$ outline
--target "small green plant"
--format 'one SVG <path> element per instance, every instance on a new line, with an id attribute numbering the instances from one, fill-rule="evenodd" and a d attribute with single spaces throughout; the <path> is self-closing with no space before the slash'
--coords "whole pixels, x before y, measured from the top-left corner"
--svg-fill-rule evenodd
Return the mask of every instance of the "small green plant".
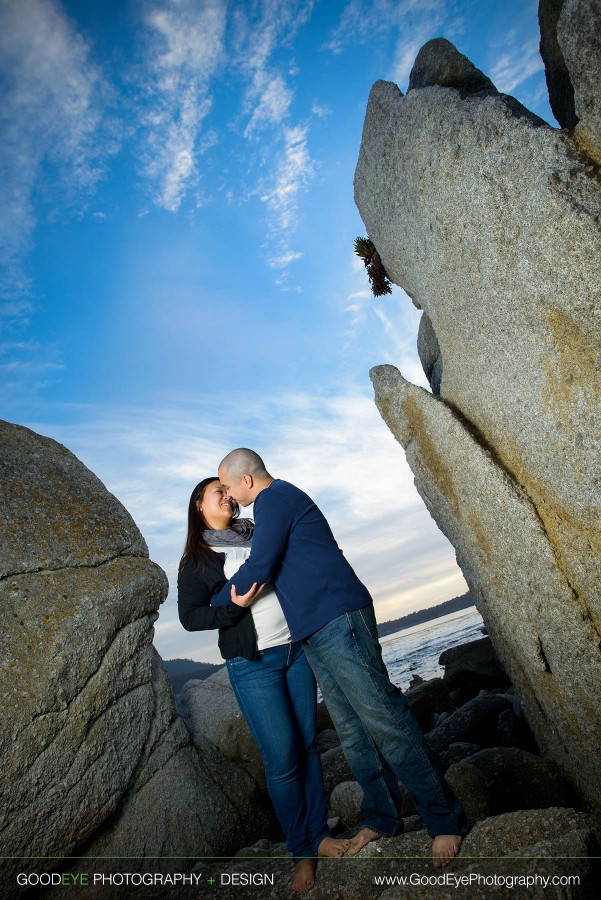
<path id="1" fill-rule="evenodd" d="M 372 292 L 375 297 L 384 295 L 392 292 L 391 282 L 382 263 L 380 256 L 370 238 L 356 237 L 354 244 L 355 253 L 363 260 L 371 284 Z"/>

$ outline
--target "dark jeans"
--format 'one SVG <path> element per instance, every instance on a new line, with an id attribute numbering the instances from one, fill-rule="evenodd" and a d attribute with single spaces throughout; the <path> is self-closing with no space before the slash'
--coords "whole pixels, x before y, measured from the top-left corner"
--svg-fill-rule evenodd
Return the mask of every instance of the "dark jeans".
<path id="1" fill-rule="evenodd" d="M 465 819 L 463 808 L 446 783 L 432 757 L 422 732 L 401 691 L 390 682 L 383 660 L 372 605 L 339 616 L 302 641 L 306 655 L 316 676 L 326 704 L 339 735 L 347 760 L 364 793 L 362 809 L 365 824 L 380 834 L 391 836 L 404 830 L 400 814 L 401 798 L 397 783 L 397 777 L 410 793 L 431 837 L 441 834 L 463 834 Z"/>
<path id="2" fill-rule="evenodd" d="M 269 793 L 277 816 L 285 835 L 288 847 L 295 861 L 317 855 L 317 849 L 322 839 L 330 834 L 327 824 L 327 810 L 320 757 L 316 742 L 317 720 L 317 693 L 315 677 L 306 659 L 300 641 L 260 651 L 260 660 L 251 661 L 239 656 L 226 661 L 229 676 L 241 710 L 262 755 Z"/>

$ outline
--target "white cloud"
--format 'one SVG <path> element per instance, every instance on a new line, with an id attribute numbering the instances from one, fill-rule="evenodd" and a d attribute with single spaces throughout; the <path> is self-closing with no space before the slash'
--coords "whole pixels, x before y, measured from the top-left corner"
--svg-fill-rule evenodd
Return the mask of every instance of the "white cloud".
<path id="1" fill-rule="evenodd" d="M 5 270 L 2 292 L 11 299 L 20 298 L 25 316 L 31 309 L 21 298 L 31 287 L 22 270 L 22 262 L 36 224 L 32 198 L 37 190 L 41 199 L 53 204 L 77 201 L 93 190 L 102 174 L 105 157 L 116 149 L 103 110 L 107 86 L 100 71 L 91 59 L 90 48 L 56 0 L 5 0 L 0 6 L 0 74 L 3 83 L 2 116 L 0 131 L 2 154 L 0 165 L 0 264 Z M 19 320 L 19 305 L 13 307 L 14 318 Z M 4 310 L 5 317 L 11 311 L 9 307 Z"/>
<path id="2" fill-rule="evenodd" d="M 447 5 L 445 0 L 363 0 L 352 0 L 343 9 L 338 23 L 325 47 L 336 54 L 343 52 L 349 46 L 374 40 L 377 35 L 403 23 L 410 26 L 426 17 L 434 16 L 430 21 L 438 22 L 438 15 Z"/>
<path id="3" fill-rule="evenodd" d="M 152 558 L 166 570 L 173 588 L 156 627 L 156 644 L 163 656 L 218 660 L 215 634 L 186 634 L 177 621 L 175 586 L 177 566 L 185 537 L 187 503 L 192 489 L 200 479 L 215 472 L 220 459 L 234 446 L 249 445 L 261 453 L 273 474 L 296 483 L 314 497 L 326 515 L 347 558 L 372 590 L 380 620 L 391 618 L 418 607 L 431 605 L 463 591 L 461 575 L 455 564 L 453 551 L 435 526 L 416 491 L 403 451 L 379 416 L 371 395 L 351 387 L 331 398 L 301 394 L 269 394 L 258 401 L 239 392 L 222 399 L 219 405 L 184 397 L 165 397 L 150 409 L 71 409 L 78 425 L 54 427 L 33 423 L 29 426 L 64 443 L 97 474 L 130 511 L 147 540 Z"/>
<path id="4" fill-rule="evenodd" d="M 237 49 L 237 64 L 246 75 L 249 83 L 244 96 L 244 109 L 250 117 L 244 133 L 249 138 L 259 129 L 284 121 L 288 113 L 293 94 L 286 82 L 285 75 L 295 76 L 299 71 L 294 61 L 282 64 L 280 72 L 271 59 L 274 51 L 291 43 L 299 29 L 309 20 L 315 0 L 264 0 L 259 4 L 252 2 L 234 12 L 235 35 L 234 42 Z"/>
<path id="5" fill-rule="evenodd" d="M 308 141 L 308 126 L 282 127 L 282 139 L 284 146 L 274 161 L 275 167 L 275 175 L 271 183 L 267 182 L 261 193 L 261 199 L 266 205 L 270 214 L 268 218 L 269 242 L 267 256 L 268 265 L 273 269 L 280 270 L 285 281 L 289 265 L 302 257 L 302 253 L 292 246 L 293 235 L 298 223 L 299 195 L 308 188 L 314 178 L 315 166 L 310 153 Z"/>
<path id="6" fill-rule="evenodd" d="M 210 84 L 223 60 L 226 8 L 225 0 L 207 0 L 200 5 L 194 0 L 166 0 L 161 6 L 152 1 L 146 4 L 145 22 L 149 30 L 147 57 L 150 75 L 146 86 L 150 97 L 150 104 L 142 119 L 146 132 L 146 147 L 143 152 L 144 170 L 153 185 L 155 203 L 172 212 L 177 212 L 188 190 L 198 183 L 198 155 L 217 141 L 213 131 L 203 145 L 201 138 L 201 128 L 211 108 Z"/>
<path id="7" fill-rule="evenodd" d="M 254 88 L 255 102 L 251 117 L 244 131 L 244 137 L 249 138 L 260 128 L 281 123 L 287 116 L 292 100 L 292 91 L 286 86 L 283 76 L 279 74 L 270 74 L 261 68 L 254 74 Z"/>
<path id="8" fill-rule="evenodd" d="M 320 119 L 328 118 L 331 113 L 331 109 L 327 105 L 318 103 L 317 101 L 314 101 L 312 105 L 311 111 L 313 115 Z"/>
<path id="9" fill-rule="evenodd" d="M 349 319 L 345 333 L 349 346 L 348 352 L 352 353 L 354 343 L 369 344 L 370 336 L 377 348 L 377 363 L 389 363 L 398 367 L 406 379 L 429 390 L 430 388 L 417 354 L 417 334 L 422 313 L 414 305 L 406 292 L 393 284 L 392 293 L 377 298 L 373 296 L 363 261 L 354 253 L 350 258 L 346 279 L 347 291 L 341 295 L 340 302 Z"/>
<path id="10" fill-rule="evenodd" d="M 515 89 L 533 75 L 543 69 L 543 64 L 539 49 L 539 39 L 537 35 L 520 46 L 515 46 L 509 49 L 500 56 L 492 67 L 490 77 L 499 91 L 503 93 L 513 93 Z"/>
<path id="11" fill-rule="evenodd" d="M 274 184 L 260 198 L 266 203 L 274 217 L 273 229 L 275 233 L 289 232 L 297 225 L 297 202 L 299 192 L 310 183 L 314 173 L 313 163 L 309 151 L 307 139 L 308 127 L 297 126 L 283 129 L 284 149 L 278 162 Z"/>
<path id="12" fill-rule="evenodd" d="M 343 9 L 338 23 L 324 47 L 337 55 L 357 44 L 376 43 L 381 35 L 396 31 L 398 35 L 395 46 L 393 61 L 386 78 L 396 82 L 405 91 L 414 61 L 421 46 L 429 40 L 439 35 L 443 28 L 447 36 L 451 36 L 461 29 L 462 20 L 457 12 L 456 5 L 448 0 L 361 0 L 352 0 Z"/>
<path id="13" fill-rule="evenodd" d="M 290 45 L 299 29 L 309 20 L 315 0 L 264 0 L 261 4 L 250 4 L 243 8 L 237 8 L 234 15 L 236 63 L 248 82 L 241 109 L 248 118 L 243 137 L 252 141 L 262 132 L 263 170 L 270 168 L 273 174 L 261 177 L 255 192 L 266 205 L 269 214 L 267 222 L 269 240 L 266 244 L 268 266 L 278 272 L 277 283 L 286 285 L 289 266 L 303 255 L 292 246 L 292 235 L 298 222 L 298 200 L 300 192 L 308 187 L 314 176 L 314 164 L 309 151 L 307 124 L 290 123 L 290 112 L 294 96 L 289 80 L 300 73 L 294 60 L 273 61 L 276 52 Z M 271 145 L 278 149 L 272 152 L 263 134 L 268 128 L 274 136 Z"/>

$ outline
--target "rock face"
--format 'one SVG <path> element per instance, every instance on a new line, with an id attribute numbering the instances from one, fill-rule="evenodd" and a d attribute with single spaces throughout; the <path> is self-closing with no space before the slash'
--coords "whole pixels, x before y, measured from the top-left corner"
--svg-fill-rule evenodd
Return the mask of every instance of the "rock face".
<path id="1" fill-rule="evenodd" d="M 574 34 L 574 22 L 583 19 L 585 4 L 565 1 L 556 30 L 573 80 L 579 121 L 576 135 L 547 126 L 512 99 L 487 89 L 466 92 L 466 76 L 474 78 L 473 66 L 458 53 L 451 66 L 448 42 L 433 42 L 420 52 L 419 85 L 404 96 L 394 84 L 377 82 L 370 95 L 355 182 L 355 201 L 390 278 L 406 290 L 429 319 L 422 344 L 436 396 L 405 381 L 393 366 L 380 366 L 371 371 L 379 411 L 404 448 L 426 506 L 453 545 L 497 652 L 519 694 L 540 748 L 554 759 L 584 797 L 598 807 L 601 795 L 601 709 L 596 699 L 601 685 L 601 657 L 600 402 L 600 190 L 593 152 L 599 96 L 587 87 L 599 70 L 581 74 L 597 52 L 588 17 L 584 35 Z M 570 63 L 571 44 L 578 45 L 578 65 Z M 438 71 L 445 71 L 444 86 L 435 83 Z"/>
<path id="2" fill-rule="evenodd" d="M 147 558 L 146 545 L 129 514 L 90 471 L 61 445 L 18 426 L 0 422 L 1 491 L 0 520 L 3 538 L 0 547 L 0 699 L 1 709 L 0 842 L 5 856 L 58 856 L 85 852 L 92 855 L 158 856 L 224 853 L 239 845 L 246 833 L 239 813 L 201 761 L 176 710 L 164 666 L 152 646 L 153 623 L 167 591 L 165 574 Z M 6 885 L 15 885 L 14 870 L 23 871 L 36 862 L 3 860 Z M 135 871 L 144 862 L 128 861 Z"/>
<path id="3" fill-rule="evenodd" d="M 243 717 L 232 689 L 225 667 L 204 680 L 191 680 L 186 683 L 181 693 L 181 703 L 182 713 L 187 723 L 194 741 L 199 745 L 207 740 L 217 747 L 225 757 L 232 760 L 245 769 L 262 788 L 266 790 L 265 774 L 262 759 L 258 748 Z"/>
<path id="4" fill-rule="evenodd" d="M 563 128 L 574 129 L 574 137 L 583 150 L 601 163 L 601 112 L 599 96 L 599 73 L 601 69 L 601 0 L 541 0 L 539 7 L 539 20 L 541 28 L 541 54 L 544 61 L 551 106 L 558 121 Z"/>

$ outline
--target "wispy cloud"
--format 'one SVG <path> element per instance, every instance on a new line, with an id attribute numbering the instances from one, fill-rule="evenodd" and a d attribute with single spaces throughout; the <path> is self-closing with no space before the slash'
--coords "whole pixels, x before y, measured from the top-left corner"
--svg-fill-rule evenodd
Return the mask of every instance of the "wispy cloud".
<path id="1" fill-rule="evenodd" d="M 200 156 L 219 142 L 215 131 L 205 127 L 213 103 L 213 80 L 227 68 L 231 79 L 244 81 L 239 113 L 242 137 L 252 144 L 261 137 L 259 158 L 254 160 L 256 181 L 247 195 L 259 197 L 268 209 L 268 265 L 282 274 L 302 254 L 292 246 L 291 237 L 297 225 L 298 195 L 311 181 L 314 171 L 308 144 L 308 125 L 292 123 L 290 113 L 294 92 L 292 80 L 298 72 L 294 62 L 276 57 L 283 47 L 291 46 L 294 36 L 311 15 L 315 0 L 270 0 L 233 6 L 229 12 L 225 0 L 209 0 L 200 4 L 194 0 L 146 0 L 144 17 L 148 38 L 145 54 L 148 103 L 142 123 L 145 130 L 144 171 L 152 184 L 155 203 L 173 213 L 179 209 L 185 196 L 200 183 Z"/>
<path id="2" fill-rule="evenodd" d="M 530 77 L 543 69 L 543 64 L 539 49 L 539 36 L 534 36 L 529 40 L 522 44 L 516 43 L 500 55 L 492 67 L 490 76 L 498 90 L 503 93 L 512 93 Z"/>
<path id="3" fill-rule="evenodd" d="M 290 247 L 289 238 L 297 223 L 298 197 L 300 191 L 310 183 L 315 173 L 307 142 L 308 127 L 297 126 L 283 129 L 284 149 L 278 161 L 275 180 L 261 197 L 271 213 L 270 230 L 271 238 L 268 259 L 269 265 L 275 269 L 285 269 L 293 261 L 300 258 L 301 254 Z"/>
<path id="4" fill-rule="evenodd" d="M 373 342 L 377 349 L 378 354 L 373 364 L 390 363 L 399 368 L 406 379 L 429 390 L 429 386 L 417 354 L 417 335 L 421 315 L 405 291 L 393 285 L 392 293 L 377 298 L 373 296 L 363 261 L 355 255 L 350 258 L 345 284 L 347 291 L 341 295 L 340 302 L 347 316 L 348 324 L 345 333 L 350 353 L 354 352 L 353 346 L 358 343 Z"/>
<path id="5" fill-rule="evenodd" d="M 236 10 L 234 15 L 235 35 L 234 41 L 237 48 L 237 59 L 239 67 L 247 74 L 248 86 L 245 92 L 243 108 L 249 119 L 244 134 L 249 138 L 262 128 L 283 122 L 287 115 L 292 101 L 293 92 L 286 79 L 290 74 L 298 74 L 297 68 L 286 63 L 275 64 L 273 60 L 274 51 L 283 46 L 290 45 L 299 29 L 309 20 L 314 6 L 314 0 L 264 0 L 260 3 L 250 3 Z"/>
<path id="6" fill-rule="evenodd" d="M 418 51 L 425 42 L 438 35 L 443 26 L 447 36 L 451 36 L 461 28 L 462 20 L 457 14 L 455 4 L 446 0 L 363 0 L 352 0 L 343 9 L 338 24 L 323 47 L 335 54 L 340 54 L 350 47 L 359 44 L 372 43 L 376 44 L 380 35 L 396 31 L 398 35 L 395 47 L 393 61 L 387 77 L 399 84 L 402 89 L 406 89 L 409 75 Z"/>
<path id="7" fill-rule="evenodd" d="M 160 206 L 172 212 L 178 210 L 186 193 L 197 184 L 199 175 L 198 158 L 202 151 L 216 142 L 215 132 L 208 134 L 208 142 L 202 143 L 201 129 L 212 105 L 211 80 L 218 70 L 223 58 L 227 10 L 225 0 L 207 0 L 200 5 L 194 0 L 164 0 L 163 4 L 149 0 L 145 6 L 145 23 L 148 29 L 147 62 L 149 69 L 146 85 L 150 102 L 143 116 L 143 123 L 146 133 L 143 155 L 144 171 L 153 186 L 154 201 Z"/>
<path id="8" fill-rule="evenodd" d="M 40 390 L 48 386 L 57 374 L 64 369 L 58 349 L 49 344 L 43 345 L 35 341 L 7 341 L 0 342 L 0 400 L 6 409 L 14 406 L 22 396 L 33 390 Z"/>
<path id="9" fill-rule="evenodd" d="M 274 137 L 275 153 L 266 153 L 263 163 L 265 168 L 270 167 L 273 174 L 261 176 L 256 193 L 265 204 L 268 212 L 267 227 L 270 239 L 266 245 L 268 266 L 278 271 L 278 283 L 285 283 L 289 266 L 303 255 L 293 245 L 293 235 L 297 225 L 299 195 L 313 180 L 315 167 L 309 150 L 309 123 L 292 123 L 291 109 L 295 90 L 290 80 L 300 74 L 294 60 L 274 60 L 277 51 L 290 46 L 299 29 L 309 21 L 315 0 L 263 0 L 262 4 L 254 3 L 237 9 L 234 15 L 234 42 L 238 67 L 248 81 L 241 108 L 247 119 L 243 134 L 251 142 L 261 133 L 264 141 L 266 130 L 270 130 Z M 318 108 L 312 114 L 321 117 L 325 110 Z"/>
<path id="10" fill-rule="evenodd" d="M 270 125 L 279 124 L 284 121 L 288 113 L 292 99 L 293 94 L 286 84 L 284 78 L 281 74 L 270 74 L 263 69 L 254 72 L 254 80 L 253 92 L 255 99 L 250 119 L 244 131 L 244 136 L 248 138 L 254 135 L 256 131 Z"/>
<path id="11" fill-rule="evenodd" d="M 3 85 L 2 114 L 0 129 L 1 157 L 0 170 L 0 265 L 4 270 L 2 292 L 11 302 L 4 306 L 3 315 L 17 321 L 32 311 L 23 296 L 31 286 L 21 267 L 36 224 L 32 196 L 55 208 L 81 199 L 92 191 L 103 173 L 105 159 L 115 148 L 112 138 L 101 133 L 107 86 L 97 65 L 92 61 L 90 48 L 56 0 L 5 0 L 0 6 L 0 69 Z"/>

